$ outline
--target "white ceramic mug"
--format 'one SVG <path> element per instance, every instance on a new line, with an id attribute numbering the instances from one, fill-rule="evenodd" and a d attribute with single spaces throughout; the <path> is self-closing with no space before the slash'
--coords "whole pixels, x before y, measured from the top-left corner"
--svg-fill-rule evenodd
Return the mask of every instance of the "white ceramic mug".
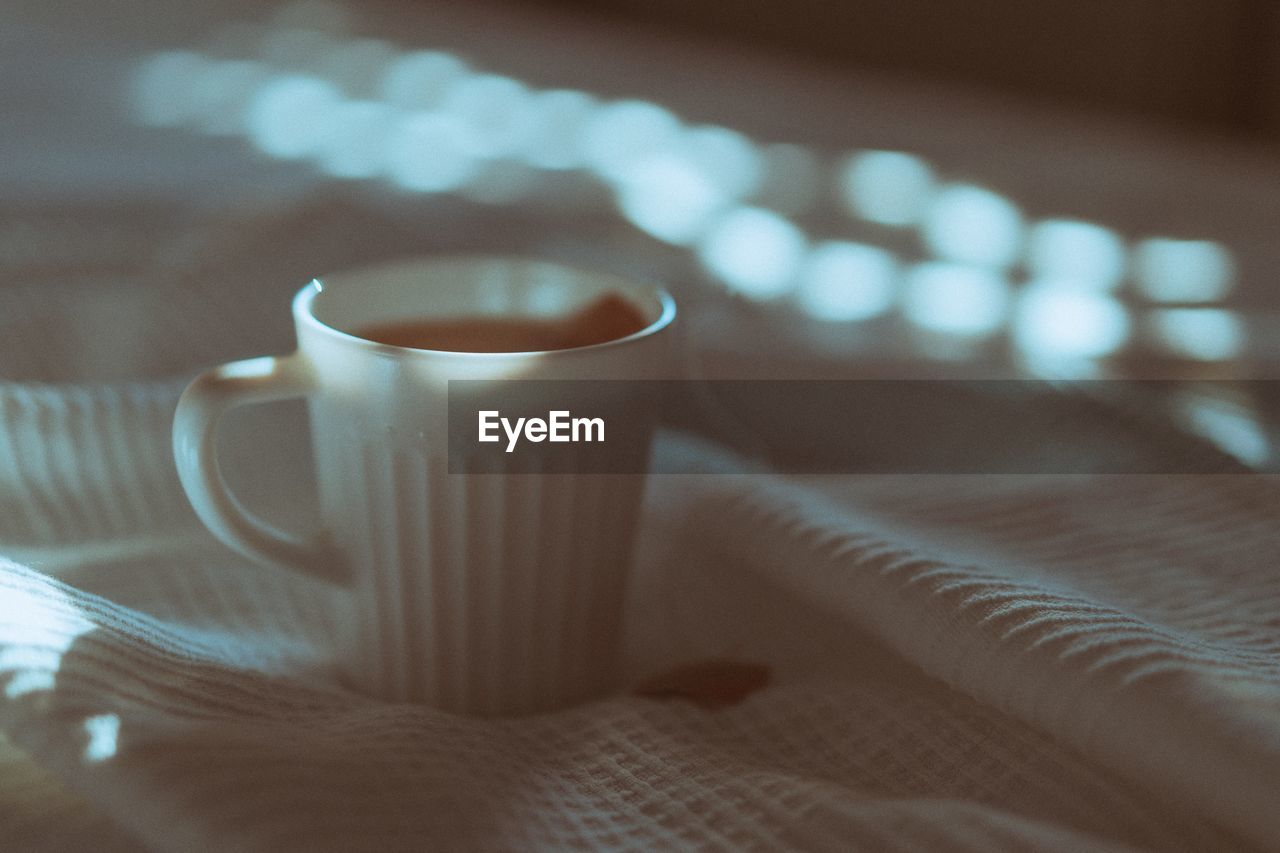
<path id="1" fill-rule="evenodd" d="M 346 586 L 348 636 L 336 639 L 340 672 L 357 689 L 391 700 L 422 702 L 460 713 L 515 714 L 553 708 L 601 694 L 615 685 L 630 551 L 645 479 L 637 474 L 450 474 L 446 441 L 448 380 L 667 378 L 675 304 L 665 290 L 621 278 L 530 260 L 486 258 L 418 260 L 323 277 L 303 288 L 292 302 L 299 349 L 290 355 L 237 361 L 202 374 L 183 393 L 174 420 L 174 450 L 180 479 L 199 517 L 223 542 L 252 557 Z M 322 536 L 304 542 L 252 518 L 229 493 L 216 465 L 215 436 L 220 415 L 233 406 L 300 396 L 308 401 L 323 526 Z M 412 349 L 376 343 L 353 333 L 375 324 L 426 318 L 562 316 L 606 293 L 621 294 L 642 311 L 648 325 L 632 335 L 597 345 L 539 353 L 470 353 Z M 651 418 L 650 406 L 632 414 Z"/>

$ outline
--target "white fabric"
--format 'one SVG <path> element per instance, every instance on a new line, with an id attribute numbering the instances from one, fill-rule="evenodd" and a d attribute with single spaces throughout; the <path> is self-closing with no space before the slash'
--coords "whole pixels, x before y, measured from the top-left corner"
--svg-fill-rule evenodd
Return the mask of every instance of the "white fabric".
<path id="1" fill-rule="evenodd" d="M 23 438 L 0 448 L 0 639 L 0 850 L 316 850 L 533 849 L 1200 850 L 1280 847 L 1280 587 L 1276 482 L 1264 477 L 840 477 L 797 479 L 712 473 L 654 478 L 647 503 L 630 607 L 627 684 L 686 662 L 720 659 L 769 664 L 773 681 L 738 705 L 715 711 L 627 694 L 528 720 L 475 720 L 363 698 L 340 689 L 328 673 L 326 633 L 301 627 L 332 592 L 240 561 L 195 525 L 171 476 L 159 470 L 170 449 L 155 416 L 168 389 L 158 382 L 145 393 L 0 386 L 0 427 Z M 98 421 L 139 410 L 129 449 L 82 473 L 53 463 Z M 215 287 L 184 296 L 225 318 L 247 297 Z M 716 471 L 716 453 L 668 438 L 662 452 L 687 454 Z M 102 481 L 148 484 L 144 500 L 105 489 Z M 265 351 L 249 325 L 231 346 Z M 0 344 L 10 352 L 33 343 L 9 336 Z M 239 280 L 234 264 L 210 281 Z M 290 281 L 278 270 L 258 281 Z"/>
<path id="2" fill-rule="evenodd" d="M 690 660 L 724 658 L 771 663 L 775 681 L 737 706 L 717 711 L 627 696 L 529 720 L 475 721 L 365 699 L 334 689 L 324 675 L 324 637 L 298 633 L 293 615 L 325 593 L 242 563 L 189 524 L 176 492 L 129 496 L 85 539 L 85 514 L 60 481 L 33 506 L 20 476 L 0 487 L 0 558 L 0 603 L 0 811 L 0 851 L 249 850 L 613 849 L 1132 850 L 1280 849 L 1280 603 L 1275 484 L 1264 479 L 1158 478 L 1032 479 L 848 478 L 797 482 L 706 476 L 655 481 L 646 512 L 630 620 L 630 680 Z M 471 44 L 557 84 L 634 93 L 774 137 L 858 146 L 913 139 L 958 170 L 1068 213 L 1096 212 L 1124 232 L 1232 236 L 1248 270 L 1273 269 L 1274 167 L 1083 125 L 1079 117 L 1027 120 L 945 99 L 763 66 L 753 57 L 707 59 L 706 47 L 639 43 L 629 52 L 595 32 L 564 52 L 571 21 L 502 27 L 457 5 L 393 23 L 405 46 Z M 276 300 L 314 273 L 446 243 L 468 247 L 494 239 L 469 220 L 422 211 L 412 230 L 356 226 L 333 204 L 289 220 L 274 206 L 225 233 L 203 227 L 161 253 L 167 216 L 138 223 L 108 208 L 100 218 L 125 229 L 120 257 L 60 257 L 74 247 L 114 245 L 58 233 L 48 242 L 58 266 L 28 265 L 29 237 L 6 227 L 0 312 L 0 367 L 8 378 L 170 376 L 204 361 L 260 354 L 288 322 Z M 62 119 L 8 122 L 0 174 L 8 198 L 156 193 L 182 200 L 236 197 L 252 185 L 272 202 L 302 179 L 247 162 L 239 146 L 129 129 L 120 117 L 121 56 L 103 70 L 112 32 L 149 32 L 155 15 L 122 26 L 113 5 L 111 23 L 75 15 L 88 36 L 66 45 L 21 25 L 3 27 L 7 105 L 30 118 L 32 105 L 62 109 Z M 569 228 L 589 252 L 557 233 L 530 245 L 589 258 L 627 255 L 632 239 L 605 242 L 581 220 Z M 78 345 L 49 355 L 65 326 L 29 322 L 63 306 L 86 328 L 116 331 L 99 352 Z M 126 289 L 144 276 L 148 291 L 136 305 L 104 288 L 105 269 Z M 832 137 L 831 115 L 858 116 L 859 138 Z M 159 432 L 138 435 L 151 460 L 168 458 Z M 149 530 L 133 524 L 167 502 L 175 511 Z M 725 79 L 751 89 L 749 100 L 724 98 Z M 68 541 L 31 548 L 37 531 L 55 531 Z M 36 73 L 59 46 L 67 67 Z M 39 441 L 11 451 L 40 461 Z M 182 324 L 156 326 L 152 309 Z"/>
<path id="3" fill-rule="evenodd" d="M 767 662 L 774 670 L 773 684 L 734 707 L 714 711 L 622 694 L 588 706 L 527 719 L 483 722 L 351 696 L 325 677 L 323 638 L 299 635 L 296 615 L 324 592 L 240 562 L 197 533 L 143 554 L 108 555 L 59 569 L 67 583 L 8 561 L 0 569 L 0 678 L 6 693 L 0 720 L 14 742 L 85 797 L 118 832 L 163 850 L 314 850 L 642 848 L 969 849 L 1215 849 L 1280 844 L 1280 678 L 1274 482 L 1258 478 L 825 478 L 798 485 L 752 475 L 658 477 L 651 492 L 630 625 L 633 677 L 681 662 L 714 658 Z M 0 849 L 68 849 L 107 830 L 81 818 L 85 834 L 67 841 L 65 820 L 55 810 L 0 823 Z M 113 750 L 89 734 L 109 714 L 120 720 Z"/>

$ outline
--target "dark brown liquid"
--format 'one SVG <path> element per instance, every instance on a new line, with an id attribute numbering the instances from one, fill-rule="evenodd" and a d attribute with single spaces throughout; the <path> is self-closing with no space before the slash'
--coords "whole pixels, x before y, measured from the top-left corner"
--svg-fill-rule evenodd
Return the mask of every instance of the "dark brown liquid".
<path id="1" fill-rule="evenodd" d="M 634 334 L 648 325 L 643 315 L 631 302 L 610 293 L 599 298 L 570 315 L 558 318 L 464 317 L 445 319 L 420 318 L 377 324 L 357 330 L 354 334 L 371 341 L 401 347 L 454 352 L 532 352 L 565 349 L 604 343 Z"/>

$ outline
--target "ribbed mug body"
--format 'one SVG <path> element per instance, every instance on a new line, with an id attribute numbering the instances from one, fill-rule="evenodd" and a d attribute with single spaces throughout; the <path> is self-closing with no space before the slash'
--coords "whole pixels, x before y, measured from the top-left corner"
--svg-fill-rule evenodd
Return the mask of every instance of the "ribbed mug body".
<path id="1" fill-rule="evenodd" d="M 450 473 L 446 455 L 321 428 L 315 440 L 330 529 L 350 567 L 350 594 L 344 598 L 351 633 L 342 638 L 339 661 L 344 677 L 359 690 L 394 701 L 420 702 L 458 713 L 486 715 L 530 713 L 570 704 L 604 693 L 616 685 L 630 556 L 644 480 L 639 474 L 570 473 L 558 466 L 555 473 Z"/>
<path id="2" fill-rule="evenodd" d="M 337 639 L 340 668 L 350 685 L 385 699 L 426 703 L 455 712 L 491 715 L 527 713 L 550 709 L 602 694 L 616 684 L 630 555 L 644 483 L 643 461 L 631 456 L 625 473 L 601 473 L 587 461 L 592 453 L 558 446 L 542 466 L 537 445 L 512 455 L 509 471 L 502 451 L 479 460 L 478 447 L 450 446 L 449 385 L 459 379 L 502 390 L 525 380 L 574 380 L 576 403 L 607 408 L 616 425 L 625 421 L 634 447 L 644 455 L 653 429 L 654 407 L 641 382 L 619 388 L 615 381 L 670 378 L 669 326 L 675 311 L 669 295 L 651 286 L 539 262 L 464 259 L 413 263 L 325 279 L 295 301 L 299 352 L 312 377 L 308 400 L 323 520 L 344 567 L 346 591 L 337 623 L 349 629 Z M 359 338 L 361 324 L 401 317 L 561 314 L 609 292 L 630 298 L 650 322 L 642 332 L 606 344 L 541 353 L 459 353 L 390 347 Z M 534 390 L 534 402 L 562 409 L 564 395 Z"/>

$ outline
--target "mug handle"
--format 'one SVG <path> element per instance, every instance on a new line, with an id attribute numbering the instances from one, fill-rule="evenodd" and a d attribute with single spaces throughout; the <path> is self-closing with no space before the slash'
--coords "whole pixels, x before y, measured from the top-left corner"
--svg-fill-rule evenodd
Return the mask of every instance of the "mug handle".
<path id="1" fill-rule="evenodd" d="M 283 566 L 308 576 L 334 582 L 342 581 L 342 564 L 324 532 L 307 540 L 287 533 L 254 518 L 230 492 L 218 466 L 216 450 L 216 432 L 223 413 L 237 406 L 305 396 L 314 390 L 311 369 L 298 353 L 280 357 L 268 356 L 232 362 L 207 371 L 191 382 L 179 399 L 173 423 L 173 451 L 180 482 L 198 517 L 223 543 L 245 555 L 262 562 Z"/>

